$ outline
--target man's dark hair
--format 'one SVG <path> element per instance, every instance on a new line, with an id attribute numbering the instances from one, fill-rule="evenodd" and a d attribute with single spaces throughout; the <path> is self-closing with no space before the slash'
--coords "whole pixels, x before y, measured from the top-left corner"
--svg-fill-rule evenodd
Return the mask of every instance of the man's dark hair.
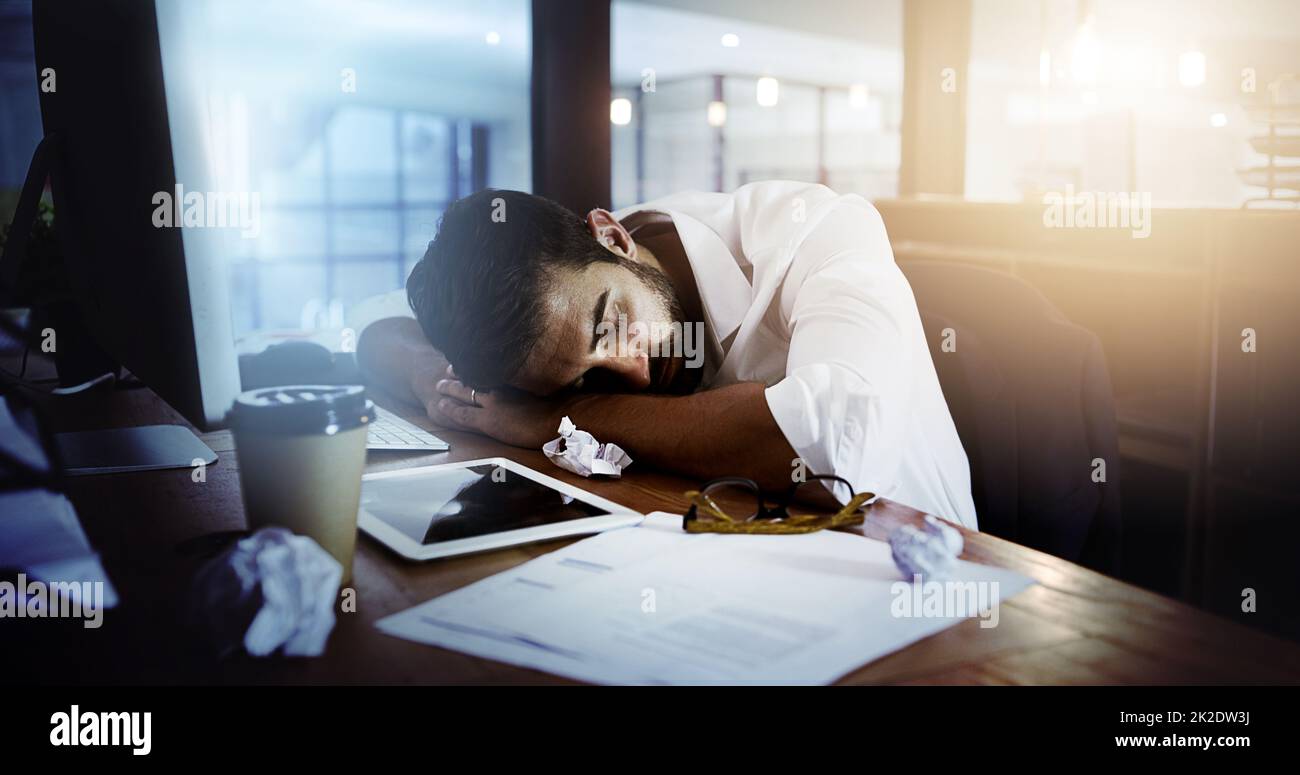
<path id="1" fill-rule="evenodd" d="M 407 279 L 408 300 L 428 340 L 449 360 L 462 382 L 485 391 L 506 384 L 517 375 L 543 332 L 543 300 L 559 278 L 556 269 L 581 269 L 597 261 L 618 262 L 620 258 L 600 245 L 577 214 L 549 199 L 517 191 L 485 189 L 452 203 L 441 217 L 438 233 Z"/>

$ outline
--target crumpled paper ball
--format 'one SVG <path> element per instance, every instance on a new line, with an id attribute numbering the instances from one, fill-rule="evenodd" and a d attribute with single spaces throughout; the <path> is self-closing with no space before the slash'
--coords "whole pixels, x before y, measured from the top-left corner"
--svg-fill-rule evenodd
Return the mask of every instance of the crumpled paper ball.
<path id="1" fill-rule="evenodd" d="M 342 575 L 342 565 L 309 537 L 296 535 L 282 527 L 266 527 L 243 539 L 204 566 L 194 580 L 192 600 L 195 623 L 222 657 L 242 646 L 253 656 L 266 656 L 281 648 L 287 656 L 320 656 L 335 622 L 334 608 Z"/>
<path id="2" fill-rule="evenodd" d="M 950 573 L 963 549 L 964 543 L 960 531 L 927 514 L 924 519 L 923 530 L 911 525 L 903 525 L 892 532 L 889 537 L 893 558 L 900 571 L 910 580 L 919 575 L 923 581 L 941 581 Z"/>
<path id="3" fill-rule="evenodd" d="M 564 416 L 558 429 L 559 437 L 543 445 L 543 451 L 547 458 L 560 467 L 584 477 L 589 477 L 594 474 L 615 477 L 621 477 L 621 471 L 632 463 L 632 458 L 616 444 L 600 444 L 590 433 L 577 429 L 569 417 Z"/>

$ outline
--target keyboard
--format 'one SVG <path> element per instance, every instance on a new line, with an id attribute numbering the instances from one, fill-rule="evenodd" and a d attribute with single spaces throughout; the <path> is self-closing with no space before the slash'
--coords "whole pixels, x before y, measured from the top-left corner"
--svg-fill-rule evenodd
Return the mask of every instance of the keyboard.
<path id="1" fill-rule="evenodd" d="M 450 448 L 448 443 L 415 425 L 384 409 L 375 406 L 376 418 L 370 425 L 367 442 L 367 450 L 414 451 L 444 451 Z"/>

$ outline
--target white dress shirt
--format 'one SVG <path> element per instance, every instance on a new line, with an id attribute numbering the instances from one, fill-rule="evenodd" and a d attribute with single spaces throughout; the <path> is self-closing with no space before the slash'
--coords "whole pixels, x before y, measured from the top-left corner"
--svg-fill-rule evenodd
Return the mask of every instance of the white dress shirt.
<path id="1" fill-rule="evenodd" d="M 705 311 L 708 342 L 703 389 L 747 381 L 764 382 L 769 410 L 808 472 L 839 475 L 854 486 L 976 529 L 968 463 L 939 384 L 911 288 L 895 262 L 883 222 L 873 206 L 858 195 L 840 195 L 821 185 L 773 181 L 748 184 L 731 194 L 684 192 L 615 212 L 620 220 L 643 210 L 671 216 L 695 277 Z"/>
<path id="2" fill-rule="evenodd" d="M 614 212 L 620 221 L 637 212 L 659 212 L 672 218 L 702 297 L 707 334 L 702 390 L 750 380 L 765 383 L 768 408 L 808 473 L 839 475 L 855 487 L 976 529 L 968 462 L 938 382 L 911 288 L 894 261 L 884 224 L 874 207 L 858 195 L 840 195 L 821 185 L 775 181 L 747 184 L 731 194 L 684 192 Z M 364 302 L 348 319 L 359 334 L 365 323 L 383 316 L 412 316 L 403 290 Z"/>

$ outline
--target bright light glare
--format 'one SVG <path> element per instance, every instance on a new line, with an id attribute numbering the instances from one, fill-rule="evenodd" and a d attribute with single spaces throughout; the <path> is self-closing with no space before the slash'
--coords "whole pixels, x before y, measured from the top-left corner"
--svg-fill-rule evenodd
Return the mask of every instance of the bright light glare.
<path id="1" fill-rule="evenodd" d="M 501 42 L 501 35 L 496 31 L 488 31 L 485 36 L 485 41 L 488 45 L 495 46 Z"/>
<path id="2" fill-rule="evenodd" d="M 1051 55 L 1047 48 L 1043 48 L 1040 52 L 1039 67 L 1039 80 L 1041 86 L 1046 87 L 1050 85 L 1051 77 Z"/>
<path id="3" fill-rule="evenodd" d="M 616 98 L 611 101 L 610 106 L 610 120 L 613 124 L 622 126 L 630 123 L 632 111 L 632 106 L 630 101 L 625 98 Z"/>
<path id="4" fill-rule="evenodd" d="M 765 107 L 772 107 L 778 105 L 779 95 L 779 83 L 777 79 L 772 77 L 762 77 L 757 80 L 756 98 L 758 105 Z"/>
<path id="5" fill-rule="evenodd" d="M 1127 46 L 1114 51 L 1108 58 L 1107 77 L 1121 84 L 1136 87 L 1149 87 L 1157 84 L 1157 79 L 1155 63 L 1149 50 L 1138 46 Z"/>
<path id="6" fill-rule="evenodd" d="M 708 104 L 707 111 L 707 121 L 710 126 L 715 127 L 721 127 L 725 125 L 727 117 L 727 106 L 725 102 L 719 101 L 712 101 Z"/>
<path id="7" fill-rule="evenodd" d="M 849 103 L 851 108 L 855 110 L 863 110 L 868 107 L 869 97 L 869 87 L 865 84 L 852 84 L 849 90 Z"/>
<path id="8" fill-rule="evenodd" d="M 1092 26 L 1089 21 L 1080 29 L 1073 48 L 1071 66 L 1071 74 L 1076 82 L 1082 84 L 1091 84 L 1096 82 L 1100 57 L 1099 46 L 1094 36 Z"/>
<path id="9" fill-rule="evenodd" d="M 1219 112 L 1211 114 L 1209 121 L 1211 126 L 1217 128 L 1221 128 L 1227 125 L 1228 121 L 1226 114 Z"/>
<path id="10" fill-rule="evenodd" d="M 1206 58 L 1203 52 L 1197 51 L 1188 51 L 1179 56 L 1179 82 L 1186 87 L 1196 87 L 1202 85 L 1206 78 Z"/>
<path id="11" fill-rule="evenodd" d="M 740 46 L 740 40 L 738 35 L 732 33 L 729 33 L 722 35 L 720 43 L 723 47 L 734 48 Z"/>

